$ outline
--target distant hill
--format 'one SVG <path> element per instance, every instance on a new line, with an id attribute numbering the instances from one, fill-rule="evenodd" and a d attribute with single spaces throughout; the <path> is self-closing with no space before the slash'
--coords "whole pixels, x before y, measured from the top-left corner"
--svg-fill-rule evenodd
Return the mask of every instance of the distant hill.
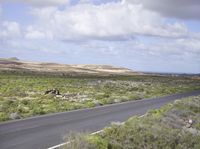
<path id="1" fill-rule="evenodd" d="M 7 59 L 10 60 L 18 61 L 20 60 L 16 57 L 12 57 Z"/>
<path id="2" fill-rule="evenodd" d="M 0 71 L 5 71 L 24 72 L 32 73 L 49 74 L 68 75 L 74 76 L 79 75 L 88 75 L 101 76 L 120 75 L 137 75 L 141 73 L 139 73 L 126 68 L 121 67 L 117 67 L 109 65 L 70 65 L 64 64 L 50 63 L 32 62 L 26 61 L 22 61 L 16 58 L 11 58 L 9 59 L 0 59 Z"/>

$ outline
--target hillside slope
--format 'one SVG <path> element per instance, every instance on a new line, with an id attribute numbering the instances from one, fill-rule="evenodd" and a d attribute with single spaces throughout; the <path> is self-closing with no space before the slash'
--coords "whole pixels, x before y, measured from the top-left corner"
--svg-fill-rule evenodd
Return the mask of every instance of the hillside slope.
<path id="1" fill-rule="evenodd" d="M 65 64 L 49 63 L 32 62 L 24 61 L 9 59 L 0 59 L 0 71 L 4 70 L 9 71 L 31 72 L 40 73 L 48 73 L 66 75 L 98 75 L 102 76 L 113 75 L 135 75 L 140 73 L 136 72 L 135 72 L 129 69 L 121 67 L 116 67 L 108 65 L 69 65 Z"/>

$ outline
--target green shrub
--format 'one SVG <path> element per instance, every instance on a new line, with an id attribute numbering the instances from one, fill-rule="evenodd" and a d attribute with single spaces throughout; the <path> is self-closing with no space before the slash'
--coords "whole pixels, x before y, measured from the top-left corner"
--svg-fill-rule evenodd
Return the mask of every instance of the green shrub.
<path id="1" fill-rule="evenodd" d="M 188 106 L 189 105 L 195 105 L 200 106 L 200 96 L 197 97 L 190 98 L 179 101 L 174 104 L 169 104 L 157 110 L 153 110 L 149 111 L 147 115 L 141 118 L 136 116 L 129 119 L 125 124 L 121 125 L 111 125 L 111 127 L 105 128 L 103 132 L 98 136 L 107 144 L 107 148 L 118 149 L 131 149 L 150 148 L 154 148 L 161 149 L 159 148 L 170 149 L 198 149 L 200 146 L 200 136 L 192 134 L 188 131 L 183 131 L 182 126 L 174 128 L 174 124 L 176 123 L 176 119 L 171 122 L 167 124 L 163 120 L 170 116 L 168 113 L 172 113 L 180 118 L 177 119 L 184 119 L 181 113 L 184 113 L 183 109 L 190 110 L 188 112 L 193 114 L 188 115 L 188 118 L 192 118 L 196 121 L 200 122 L 199 112 Z M 192 127 L 199 129 L 200 126 L 198 122 Z M 181 122 L 177 120 L 179 123 Z"/>
<path id="2" fill-rule="evenodd" d="M 0 112 L 0 121 L 4 121 L 9 120 L 9 118 L 8 114 L 4 112 Z"/>
<path id="3" fill-rule="evenodd" d="M 18 111 L 25 117 L 30 116 L 49 113 L 56 112 L 72 110 L 80 108 L 94 107 L 100 103 L 100 105 L 110 104 L 118 102 L 122 102 L 132 100 L 139 100 L 145 98 L 155 97 L 169 94 L 174 93 L 188 91 L 196 89 L 200 89 L 200 80 L 193 80 L 189 78 L 179 77 L 171 77 L 149 76 L 118 76 L 102 77 L 80 76 L 78 77 L 56 76 L 44 74 L 30 74 L 17 72 L 13 73 L 9 72 L 0 72 L 0 112 L 10 113 Z M 53 95 L 44 95 L 44 93 L 47 89 L 51 89 L 56 87 L 62 94 L 66 93 L 73 94 L 83 94 L 87 96 L 91 99 L 94 99 L 96 103 L 88 101 L 88 102 L 77 101 L 76 103 L 71 102 L 67 99 L 58 98 Z M 192 105 L 188 104 L 188 108 L 192 109 L 193 112 L 198 112 L 199 108 Z M 41 105 L 47 105 L 47 107 L 42 108 Z M 18 105 L 22 105 L 19 109 Z M 23 106 L 26 107 L 24 110 Z M 73 98 L 76 99 L 76 96 Z"/>

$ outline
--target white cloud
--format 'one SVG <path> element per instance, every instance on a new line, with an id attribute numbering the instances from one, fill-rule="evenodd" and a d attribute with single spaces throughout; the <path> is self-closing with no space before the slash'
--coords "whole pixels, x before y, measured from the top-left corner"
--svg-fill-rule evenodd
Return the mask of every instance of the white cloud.
<path id="1" fill-rule="evenodd" d="M 30 39 L 53 39 L 53 34 L 52 36 L 51 32 L 45 31 L 47 32 L 43 32 L 38 30 L 34 30 L 32 26 L 29 26 L 26 31 L 25 38 Z"/>
<path id="2" fill-rule="evenodd" d="M 79 0 L 79 3 L 85 4 L 86 3 L 92 3 L 92 0 Z"/>
<path id="3" fill-rule="evenodd" d="M 153 55 L 156 55 L 156 57 L 161 57 L 159 58 L 164 60 L 162 61 L 166 61 L 170 60 L 175 62 L 182 63 L 187 62 L 189 59 L 190 63 L 198 63 L 200 59 L 200 40 L 193 39 L 187 38 L 183 38 L 185 39 L 167 40 L 162 40 L 155 42 L 157 43 L 149 44 L 144 44 L 143 43 L 144 49 L 148 50 L 149 53 Z M 199 72 L 200 70 L 200 64 L 199 66 Z"/>
<path id="4" fill-rule="evenodd" d="M 121 2 L 110 2 L 110 3 L 98 5 L 88 4 L 79 4 L 75 6 L 67 7 L 63 10 L 60 10 L 54 7 L 38 9 L 37 8 L 32 10 L 32 14 L 36 16 L 39 20 L 33 26 L 34 30 L 38 30 L 46 32 L 46 30 L 51 31 L 51 35 L 52 35 L 56 38 L 63 40 L 72 40 L 92 38 L 93 39 L 109 40 L 124 39 L 129 39 L 137 35 L 143 35 L 156 36 L 177 38 L 186 36 L 188 33 L 186 26 L 182 23 L 176 23 L 172 24 L 166 23 L 164 19 L 157 14 L 153 12 L 144 9 L 141 4 L 133 4 Z"/>
<path id="5" fill-rule="evenodd" d="M 17 38 L 21 36 L 21 31 L 20 26 L 17 22 L 13 22 L 5 21 L 1 23 L 0 24 L 0 40 L 10 39 L 13 38 Z"/>
<path id="6" fill-rule="evenodd" d="M 200 18 L 200 1 L 198 0 L 123 0 L 129 3 L 138 3 L 143 4 L 144 8 L 157 12 L 164 16 L 169 17 L 179 18 L 184 19 L 190 19 L 199 20 Z"/>
<path id="7" fill-rule="evenodd" d="M 0 4 L 0 17 L 1 19 L 2 11 L 2 6 Z"/>
<path id="8" fill-rule="evenodd" d="M 11 2 L 22 3 L 27 4 L 33 6 L 42 6 L 40 7 L 45 6 L 55 6 L 62 5 L 66 5 L 71 1 L 69 0 L 0 0 L 0 2 Z"/>
<path id="9" fill-rule="evenodd" d="M 0 4 L 0 40 L 1 44 L 7 40 L 11 39 L 15 39 L 21 37 L 22 33 L 21 31 L 20 24 L 14 21 L 5 21 L 3 18 L 3 10 Z"/>
<path id="10" fill-rule="evenodd" d="M 61 0 L 57 1 L 44 1 L 32 0 L 25 3 L 35 6 L 49 6 L 47 7 L 32 7 L 28 14 L 33 16 L 34 20 L 28 25 L 24 24 L 21 28 L 19 23 L 5 20 L 7 19 L 1 16 L 1 6 L 0 9 L 0 52 L 6 55 L 13 54 L 24 55 L 25 58 L 29 57 L 37 59 L 41 53 L 49 55 L 49 60 L 54 59 L 60 60 L 60 57 L 63 57 L 63 62 L 77 63 L 92 62 L 115 63 L 121 65 L 121 60 L 125 66 L 130 66 L 134 68 L 136 62 L 138 66 L 137 69 L 142 68 L 152 70 L 165 70 L 165 66 L 174 71 L 189 71 L 200 72 L 200 33 L 193 33 L 189 32 L 185 24 L 177 20 L 172 21 L 176 23 L 169 23 L 170 19 L 162 16 L 170 16 L 168 13 L 164 14 L 164 9 L 169 9 L 162 6 L 163 10 L 153 9 L 140 1 L 136 0 L 125 0 L 121 2 L 108 2 L 99 4 L 92 2 L 84 2 L 60 8 L 55 6 L 62 4 Z M 14 2 L 25 2 L 25 0 L 17 0 Z M 74 42 L 63 42 L 63 40 L 72 41 Z M 178 17 L 176 13 L 171 16 Z M 162 5 L 167 4 L 165 0 Z M 159 1 L 159 5 L 162 3 Z"/>
<path id="11" fill-rule="evenodd" d="M 0 24 L 1 24 L 3 16 L 3 10 L 1 4 L 0 5 Z"/>

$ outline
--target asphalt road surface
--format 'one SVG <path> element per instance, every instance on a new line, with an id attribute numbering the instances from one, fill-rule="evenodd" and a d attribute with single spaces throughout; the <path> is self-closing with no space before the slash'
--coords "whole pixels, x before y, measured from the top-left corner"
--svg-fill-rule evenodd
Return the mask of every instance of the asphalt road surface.
<path id="1" fill-rule="evenodd" d="M 165 104 L 181 98 L 191 96 L 200 95 L 200 90 L 186 93 L 172 95 L 158 98 L 154 98 L 141 100 L 109 105 L 94 108 L 90 109 L 79 110 L 54 114 L 47 115 L 21 120 L 0 123 L 0 149 L 44 149 L 58 144 L 63 143 L 63 138 L 69 131 L 82 132 L 94 132 L 100 130 L 104 127 L 109 125 L 112 121 L 119 121 L 121 122 L 126 120 L 130 117 L 134 115 L 141 115 L 147 112 L 148 110 L 158 108 Z"/>

